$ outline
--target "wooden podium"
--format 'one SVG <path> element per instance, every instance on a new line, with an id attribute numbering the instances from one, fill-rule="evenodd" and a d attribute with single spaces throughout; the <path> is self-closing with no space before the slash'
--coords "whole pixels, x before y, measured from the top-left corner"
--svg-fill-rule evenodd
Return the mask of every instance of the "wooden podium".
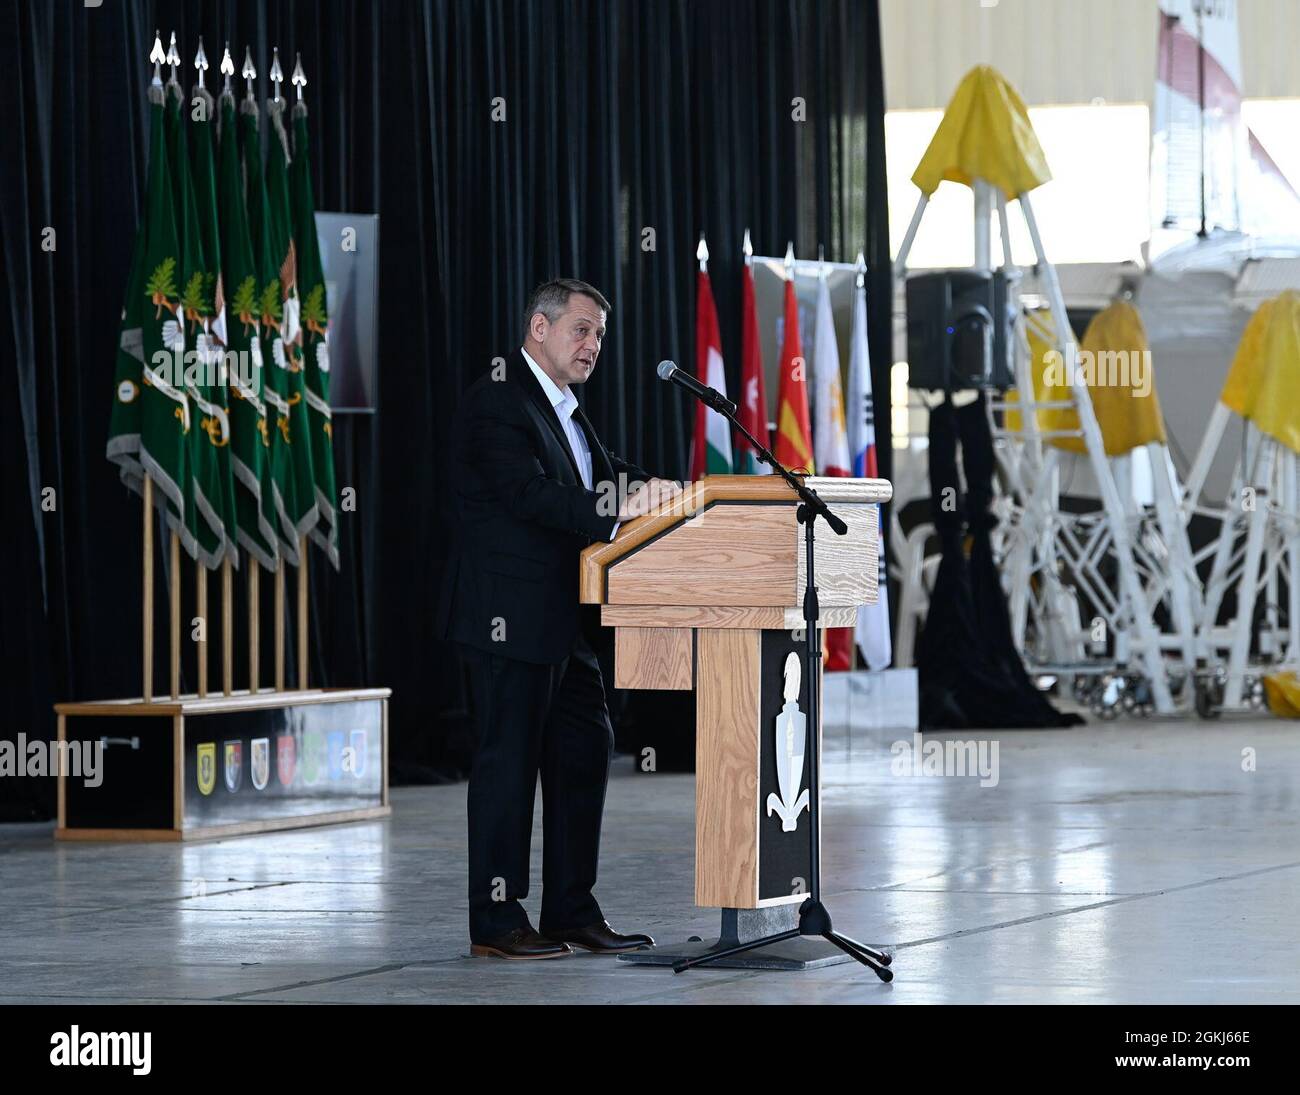
<path id="1" fill-rule="evenodd" d="M 615 686 L 627 688 L 695 690 L 697 710 L 695 904 L 729 910 L 754 910 L 801 903 L 806 896 L 811 854 L 806 789 L 809 783 L 802 718 L 809 694 L 797 660 L 803 644 L 802 602 L 805 561 L 803 530 L 795 518 L 799 497 L 777 476 L 711 476 L 691 485 L 665 509 L 623 524 L 615 541 L 586 548 L 581 559 L 581 601 L 601 605 L 602 623 L 615 629 Z M 891 484 L 879 479 L 810 478 L 806 481 L 850 527 L 847 536 L 836 536 L 822 525 L 814 545 L 822 627 L 854 626 L 859 606 L 877 602 L 879 504 L 892 498 Z"/>

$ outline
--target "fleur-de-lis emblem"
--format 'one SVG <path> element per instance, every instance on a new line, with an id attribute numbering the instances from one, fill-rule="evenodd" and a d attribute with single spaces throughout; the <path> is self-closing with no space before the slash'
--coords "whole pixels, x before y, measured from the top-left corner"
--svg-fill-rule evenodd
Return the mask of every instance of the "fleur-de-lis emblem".
<path id="1" fill-rule="evenodd" d="M 766 804 L 767 816 L 777 813 L 781 819 L 783 832 L 792 832 L 796 830 L 800 814 L 809 804 L 809 793 L 807 789 L 800 790 L 802 779 L 807 736 L 806 717 L 798 706 L 802 669 L 798 654 L 792 651 L 787 657 L 784 666 L 784 705 L 775 720 L 775 756 L 780 794 L 770 792 Z"/>

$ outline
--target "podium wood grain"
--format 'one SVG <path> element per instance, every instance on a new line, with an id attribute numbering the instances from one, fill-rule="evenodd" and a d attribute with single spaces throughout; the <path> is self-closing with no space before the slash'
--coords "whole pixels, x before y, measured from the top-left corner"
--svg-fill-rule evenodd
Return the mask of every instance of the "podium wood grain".
<path id="1" fill-rule="evenodd" d="M 601 621 L 604 626 L 618 628 L 626 627 L 637 628 L 664 627 L 697 629 L 702 628 L 773 629 L 790 630 L 803 627 L 802 609 L 797 607 L 722 607 L 700 606 L 605 606 L 601 610 Z M 823 607 L 821 617 L 822 627 L 853 627 L 856 623 L 858 610 L 856 606 Z"/>
<path id="2" fill-rule="evenodd" d="M 695 903 L 700 906 L 750 908 L 757 905 L 758 847 L 759 726 L 761 633 L 756 629 L 701 630 L 698 635 L 699 677 L 697 687 L 696 856 Z"/>
<path id="3" fill-rule="evenodd" d="M 607 604 L 711 605 L 720 606 L 786 605 L 791 601 L 793 577 L 796 572 L 797 544 L 788 507 L 777 505 L 749 505 L 721 503 L 678 525 L 671 533 L 644 545 L 607 571 Z"/>
<path id="4" fill-rule="evenodd" d="M 691 628 L 642 627 L 617 627 L 615 631 L 615 687 L 662 690 L 690 690 L 693 682 L 693 641 Z"/>

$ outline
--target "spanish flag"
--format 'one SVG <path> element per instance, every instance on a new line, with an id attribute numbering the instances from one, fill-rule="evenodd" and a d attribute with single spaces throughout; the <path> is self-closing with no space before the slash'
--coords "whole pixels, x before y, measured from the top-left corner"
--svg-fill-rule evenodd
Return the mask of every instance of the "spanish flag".
<path id="1" fill-rule="evenodd" d="M 792 271 L 785 287 L 784 332 L 780 363 L 779 392 L 775 454 L 778 461 L 795 471 L 810 474 L 814 472 L 807 380 L 807 366 L 804 358 L 799 328 L 798 310 Z"/>

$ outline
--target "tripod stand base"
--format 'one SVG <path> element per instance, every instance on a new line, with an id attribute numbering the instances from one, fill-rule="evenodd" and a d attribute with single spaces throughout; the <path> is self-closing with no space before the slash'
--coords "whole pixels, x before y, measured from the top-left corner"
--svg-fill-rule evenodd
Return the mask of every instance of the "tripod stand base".
<path id="1" fill-rule="evenodd" d="M 680 961 L 796 929 L 799 922 L 799 905 L 790 904 L 757 909 L 722 908 L 719 938 L 714 943 L 694 939 L 675 945 L 620 955 L 620 960 L 641 965 L 671 966 Z M 720 968 L 782 970 L 811 969 L 850 961 L 850 957 L 832 944 L 815 937 L 803 937 L 764 947 L 709 964 Z"/>
<path id="2" fill-rule="evenodd" d="M 892 957 L 888 952 L 860 943 L 833 930 L 829 912 L 816 896 L 809 896 L 800 907 L 797 926 L 729 945 L 725 937 L 718 944 L 695 955 L 680 958 L 671 965 L 676 974 L 699 966 L 728 964 L 734 961 L 744 961 L 745 957 L 759 952 L 768 953 L 774 947 L 819 938 L 836 947 L 847 956 L 873 970 L 881 981 L 887 983 L 893 980 Z"/>

